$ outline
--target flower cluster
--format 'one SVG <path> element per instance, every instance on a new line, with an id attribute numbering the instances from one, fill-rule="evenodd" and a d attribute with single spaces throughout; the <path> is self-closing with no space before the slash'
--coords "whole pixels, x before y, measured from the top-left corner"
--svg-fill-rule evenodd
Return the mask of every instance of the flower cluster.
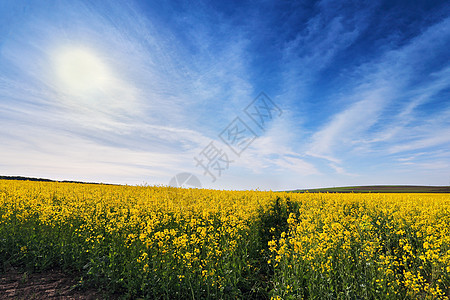
<path id="1" fill-rule="evenodd" d="M 347 298 L 426 299 L 448 299 L 450 282 L 450 199 L 449 195 L 423 194 L 307 194 L 298 201 L 299 209 L 290 215 L 287 221 L 289 229 L 278 238 L 268 242 L 272 257 L 269 262 L 275 269 L 275 287 L 272 294 L 285 298 L 306 298 L 313 295 L 320 298 L 339 297 Z"/>
<path id="2" fill-rule="evenodd" d="M 10 266 L 21 266 L 36 270 L 58 267 L 81 274 L 84 282 L 90 282 L 127 297 L 152 299 L 207 298 L 284 299 L 314 298 L 321 299 L 448 299 L 450 292 L 450 196 L 442 194 L 306 194 L 252 191 L 223 191 L 161 187 L 124 186 L 0 180 L 0 270 Z"/>

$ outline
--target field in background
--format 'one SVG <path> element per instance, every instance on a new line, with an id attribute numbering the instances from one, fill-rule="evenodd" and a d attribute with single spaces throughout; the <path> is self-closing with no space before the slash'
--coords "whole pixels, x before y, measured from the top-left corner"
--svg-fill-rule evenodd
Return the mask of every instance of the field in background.
<path id="1" fill-rule="evenodd" d="M 78 276 L 80 284 L 91 287 L 97 286 L 127 298 L 143 297 L 149 299 L 221 298 L 342 299 L 448 299 L 450 292 L 450 194 L 353 194 L 291 193 L 248 191 L 217 191 L 213 190 L 79 184 L 69 183 L 16 181 L 0 180 L 0 272 L 6 272 L 11 266 L 34 272 L 59 268 L 70 274 Z"/>
<path id="2" fill-rule="evenodd" d="M 287 192 L 292 192 L 303 193 L 307 192 L 312 193 L 320 192 L 321 193 L 364 193 L 450 193 L 450 186 L 425 186 L 403 185 L 373 185 L 371 186 L 358 186 L 336 187 L 323 188 L 307 189 L 301 189 L 289 191 Z M 52 182 L 72 183 L 93 184 L 108 184 L 106 183 L 86 182 L 63 180 L 65 181 L 60 181 L 43 178 L 39 178 L 16 176 L 0 176 L 0 180 L 16 180 L 29 181 Z"/>
<path id="3" fill-rule="evenodd" d="M 362 193 L 450 193 L 450 186 L 420 186 L 398 185 L 375 185 L 373 186 L 362 186 L 340 187 L 325 188 L 309 189 L 297 190 L 291 191 L 302 193 L 307 192 L 314 193 L 318 192 L 323 193 Z"/>

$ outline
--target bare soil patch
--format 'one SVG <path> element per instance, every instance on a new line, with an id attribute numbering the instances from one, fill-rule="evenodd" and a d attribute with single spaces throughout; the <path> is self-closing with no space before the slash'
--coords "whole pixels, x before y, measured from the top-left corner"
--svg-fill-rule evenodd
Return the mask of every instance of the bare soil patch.
<path id="1" fill-rule="evenodd" d="M 111 299 L 111 296 L 106 296 L 106 293 L 93 289 L 87 289 L 80 286 L 79 281 L 75 278 L 58 270 L 52 270 L 39 273 L 30 273 L 14 269 L 10 269 L 5 272 L 0 274 L 0 299 L 22 299 L 26 300 L 37 299 L 86 299 L 90 300 L 101 299 Z"/>

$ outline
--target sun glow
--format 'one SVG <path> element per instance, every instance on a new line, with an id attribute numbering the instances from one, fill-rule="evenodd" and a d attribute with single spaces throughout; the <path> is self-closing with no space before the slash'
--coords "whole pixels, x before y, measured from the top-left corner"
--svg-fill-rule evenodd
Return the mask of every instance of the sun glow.
<path id="1" fill-rule="evenodd" d="M 63 49 L 58 52 L 55 62 L 56 72 L 64 88 L 74 93 L 79 93 L 92 92 L 101 89 L 107 88 L 111 81 L 111 75 L 109 69 L 101 59 L 94 52 L 84 48 L 71 48 L 69 49 Z"/>

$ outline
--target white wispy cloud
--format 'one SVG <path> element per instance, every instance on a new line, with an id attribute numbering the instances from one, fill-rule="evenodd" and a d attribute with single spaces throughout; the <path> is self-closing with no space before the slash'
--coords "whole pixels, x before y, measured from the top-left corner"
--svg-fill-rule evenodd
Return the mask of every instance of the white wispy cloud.
<path id="1" fill-rule="evenodd" d="M 448 66 L 435 75 L 435 79 L 431 84 L 427 84 L 423 87 L 415 88 L 416 96 L 412 101 L 408 101 L 404 108 L 393 121 L 388 119 L 389 124 L 380 123 L 385 115 L 392 114 L 392 103 L 403 96 L 409 94 L 408 90 L 415 75 L 415 65 L 419 65 L 418 56 L 438 40 L 443 44 L 448 37 L 448 28 L 449 19 L 435 25 L 403 47 L 389 51 L 380 60 L 361 67 L 366 73 L 362 75 L 361 83 L 341 98 L 350 98 L 350 105 L 342 111 L 333 116 L 332 120 L 312 136 L 312 142 L 308 153 L 325 157 L 338 157 L 344 149 L 351 149 L 360 146 L 361 137 L 374 138 L 372 142 L 391 140 L 411 122 L 410 115 L 415 108 L 426 101 L 433 95 L 448 87 Z M 437 145 L 447 141 L 441 137 L 434 137 L 435 133 L 429 133 L 434 135 L 428 139 L 417 142 L 410 145 L 398 145 L 390 152 L 411 149 L 416 146 L 428 144 Z M 374 129 L 375 124 L 383 129 Z"/>
<path id="2" fill-rule="evenodd" d="M 134 6 L 123 3 L 108 4 L 108 9 L 100 13 L 95 5 L 86 5 L 82 3 L 61 3 L 51 11 L 39 11 L 27 22 L 16 29 L 16 34 L 4 43 L 0 58 L 0 63 L 13 70 L 17 76 L 0 76 L 0 97 L 6 100 L 0 103 L 1 119 L 3 123 L 2 144 L 11 146 L 1 148 L 3 157 L 29 157 L 20 163 L 18 159 L 10 160 L 8 170 L 21 169 L 26 164 L 38 173 L 40 169 L 51 169 L 50 165 L 58 165 L 53 169 L 65 169 L 71 175 L 77 167 L 85 170 L 95 165 L 98 173 L 110 174 L 116 167 L 129 173 L 136 169 L 137 165 L 148 167 L 147 174 L 172 174 L 194 167 L 192 158 L 195 152 L 207 145 L 209 135 L 222 125 L 213 121 L 227 118 L 233 111 L 234 105 L 251 98 L 252 89 L 246 77 L 246 65 L 244 57 L 245 41 L 238 37 L 219 51 L 210 48 L 215 46 L 208 30 L 197 27 L 189 34 L 198 39 L 195 45 L 200 53 L 193 53 L 168 30 L 144 16 Z M 72 50 L 94 56 L 104 74 L 89 90 L 80 90 L 61 81 L 61 65 Z M 219 113 L 226 107 L 224 115 L 209 115 L 215 105 Z M 195 26 L 195 20 L 186 20 Z M 91 158 L 84 160 L 79 159 L 85 156 Z M 93 162 L 104 161 L 99 165 Z"/>

